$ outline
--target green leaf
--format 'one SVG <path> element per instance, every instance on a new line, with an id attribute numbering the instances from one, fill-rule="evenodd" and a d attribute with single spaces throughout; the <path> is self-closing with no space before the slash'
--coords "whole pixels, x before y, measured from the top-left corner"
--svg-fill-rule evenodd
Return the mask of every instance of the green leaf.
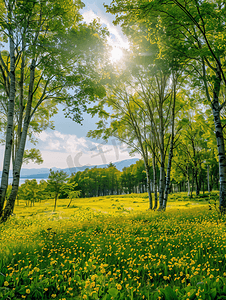
<path id="1" fill-rule="evenodd" d="M 118 293 L 118 290 L 115 288 L 110 288 L 108 291 L 108 292 L 111 296 L 116 297 Z"/>
<path id="2" fill-rule="evenodd" d="M 210 291 L 210 293 L 211 299 L 215 299 L 216 295 L 217 295 L 217 291 L 216 288 L 212 288 Z"/>
<path id="3" fill-rule="evenodd" d="M 176 294 L 171 287 L 168 286 L 162 291 L 164 295 L 166 300 L 177 300 L 178 298 Z"/>

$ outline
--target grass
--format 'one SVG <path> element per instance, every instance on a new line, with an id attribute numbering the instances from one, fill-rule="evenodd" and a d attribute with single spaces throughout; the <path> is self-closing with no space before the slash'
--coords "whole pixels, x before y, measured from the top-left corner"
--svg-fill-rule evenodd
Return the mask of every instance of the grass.
<path id="1" fill-rule="evenodd" d="M 148 199 L 146 194 L 139 194 L 80 199 L 73 200 L 71 208 L 67 208 L 67 200 L 59 200 L 56 213 L 51 212 L 54 205 L 52 199 L 41 203 L 35 203 L 35 207 L 26 207 L 25 202 L 15 207 L 15 215 L 5 224 L 0 225 L 0 299 L 88 299 L 92 300 L 103 299 L 107 300 L 116 299 L 164 299 L 168 300 L 185 299 L 226 299 L 226 225 L 224 221 L 218 223 L 218 215 L 214 210 L 210 210 L 206 200 L 202 198 L 197 198 L 191 201 L 183 193 L 170 196 L 167 211 L 163 213 L 148 211 Z"/>

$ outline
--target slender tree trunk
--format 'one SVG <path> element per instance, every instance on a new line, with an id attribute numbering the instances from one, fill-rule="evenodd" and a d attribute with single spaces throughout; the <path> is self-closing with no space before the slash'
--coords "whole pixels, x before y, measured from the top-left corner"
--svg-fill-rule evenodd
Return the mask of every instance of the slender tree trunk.
<path id="1" fill-rule="evenodd" d="M 193 198 L 194 184 L 194 169 L 192 169 L 192 184 L 191 191 L 190 198 Z"/>
<path id="2" fill-rule="evenodd" d="M 56 193 L 55 196 L 54 209 L 54 213 L 56 209 L 57 200 L 58 196 L 58 193 Z"/>
<path id="3" fill-rule="evenodd" d="M 23 88 L 24 82 L 24 77 L 25 59 L 24 52 L 23 52 L 21 60 L 21 70 L 19 86 L 19 116 L 18 120 L 17 137 L 17 145 L 15 150 L 17 151 L 20 144 L 22 129 L 23 118 L 24 108 L 24 86 Z M 22 38 L 22 52 L 24 48 L 24 38 Z"/>
<path id="4" fill-rule="evenodd" d="M 35 60 L 33 59 L 31 64 L 29 89 L 28 98 L 25 117 L 23 127 L 20 143 L 18 150 L 16 154 L 14 166 L 13 171 L 13 177 L 12 190 L 10 195 L 7 201 L 2 217 L 1 222 L 5 222 L 9 217 L 12 212 L 14 206 L 18 191 L 20 177 L 20 173 L 22 164 L 26 141 L 28 130 L 28 129 L 30 122 L 30 117 L 32 104 L 33 90 L 34 83 L 35 67 Z"/>
<path id="5" fill-rule="evenodd" d="M 152 152 L 152 157 L 153 173 L 153 180 L 154 188 L 154 192 L 155 202 L 153 210 L 154 208 L 154 210 L 157 209 L 158 205 L 157 187 L 157 182 L 156 167 L 156 161 L 155 154 L 156 153 Z"/>
<path id="6" fill-rule="evenodd" d="M 174 136 L 174 133 L 171 138 L 171 143 L 169 153 L 168 161 L 167 172 L 166 179 L 165 190 L 163 202 L 163 206 L 162 204 L 164 211 L 166 208 L 166 206 L 168 198 L 169 191 L 170 185 L 170 177 L 172 161 L 173 153 Z"/>
<path id="7" fill-rule="evenodd" d="M 198 175 L 197 169 L 195 172 L 195 176 L 196 190 L 196 196 L 199 196 L 199 192 L 200 192 L 199 188 Z"/>
<path id="8" fill-rule="evenodd" d="M 212 106 L 213 115 L 214 117 L 215 133 L 217 141 L 218 154 L 219 162 L 219 167 L 220 187 L 220 200 L 219 207 L 221 211 L 221 212 L 225 212 L 226 208 L 226 161 L 225 150 L 223 133 L 220 116 L 220 111 L 219 106 L 218 97 L 215 95 Z"/>
<path id="9" fill-rule="evenodd" d="M 160 211 L 163 207 L 163 203 L 165 186 L 165 161 L 164 136 L 163 116 L 162 106 L 162 102 L 160 102 L 159 107 L 159 116 L 160 130 L 159 134 L 160 140 L 160 146 L 159 144 L 160 152 L 160 172 L 159 189 L 159 209 Z M 162 98 L 163 100 L 163 96 L 162 94 Z"/>
<path id="10" fill-rule="evenodd" d="M 210 191 L 210 186 L 209 173 L 209 165 L 207 165 L 207 184 L 208 194 Z"/>
<path id="11" fill-rule="evenodd" d="M 146 176 L 147 180 L 147 189 L 149 200 L 149 209 L 151 209 L 152 211 L 153 206 L 152 195 L 151 193 L 150 182 L 149 165 L 148 165 L 145 163 Z"/>
<path id="12" fill-rule="evenodd" d="M 12 30 L 10 28 L 9 33 L 10 55 L 10 88 L 8 105 L 7 126 L 6 136 L 5 149 L 3 167 L 1 182 L 0 193 L 0 217 L 2 216 L 5 199 L 6 191 L 7 191 L 9 174 L 10 164 L 12 149 L 13 131 L 13 127 L 15 99 L 15 93 L 16 89 L 15 80 L 15 57 L 14 50 L 15 46 L 14 46 Z"/>
<path id="13" fill-rule="evenodd" d="M 164 163 L 165 162 L 161 161 L 160 172 L 159 187 L 159 209 L 162 209 L 163 207 L 163 199 L 164 195 L 165 181 L 165 176 Z"/>
<path id="14" fill-rule="evenodd" d="M 72 201 L 72 198 L 71 198 L 67 207 L 68 209 Z"/>
<path id="15" fill-rule="evenodd" d="M 188 177 L 187 186 L 187 195 L 189 198 L 190 194 L 190 184 L 189 179 Z"/>
<path id="16" fill-rule="evenodd" d="M 205 185 L 204 181 L 204 179 L 202 183 L 203 183 L 203 196 L 205 193 L 205 188 L 204 183 Z"/>
<path id="17" fill-rule="evenodd" d="M 211 103 L 211 106 L 214 120 L 215 130 L 215 137 L 216 135 L 218 153 L 219 167 L 220 190 L 219 197 L 219 208 L 221 212 L 221 213 L 225 213 L 226 209 L 226 161 L 224 141 L 223 132 L 220 115 L 221 107 L 220 108 L 219 97 L 220 91 L 222 78 L 221 77 L 221 71 L 219 66 L 220 62 L 219 58 L 216 67 L 215 78 L 213 92 L 213 99 Z M 204 60 L 202 57 L 203 67 L 203 79 L 205 87 L 207 98 L 210 102 L 210 98 L 206 77 L 206 72 Z"/>
<path id="18" fill-rule="evenodd" d="M 159 209 L 162 209 L 163 205 L 164 190 L 165 186 L 165 163 L 164 146 L 164 140 L 163 127 L 161 131 L 160 129 L 160 139 L 161 143 L 160 148 L 160 159 L 161 157 L 160 166 L 160 170 L 159 187 Z M 160 122 L 161 124 L 161 121 Z"/>
<path id="19" fill-rule="evenodd" d="M 171 132 L 171 139 L 169 153 L 167 170 L 166 181 L 164 197 L 163 204 L 163 209 L 166 209 L 166 205 L 167 203 L 170 186 L 170 177 L 172 161 L 173 156 L 174 140 L 174 135 L 175 113 L 176 95 L 176 86 L 177 82 L 174 76 L 173 87 L 173 101 L 172 110 L 171 123 L 172 127 Z"/>

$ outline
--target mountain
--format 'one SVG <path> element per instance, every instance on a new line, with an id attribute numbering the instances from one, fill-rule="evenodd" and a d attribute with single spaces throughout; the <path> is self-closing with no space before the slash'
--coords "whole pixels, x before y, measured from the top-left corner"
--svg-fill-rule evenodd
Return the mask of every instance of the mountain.
<path id="1" fill-rule="evenodd" d="M 49 174 L 49 170 L 48 168 L 44 168 L 36 169 L 37 168 L 29 169 L 23 168 L 22 167 L 20 179 L 25 178 L 30 179 L 28 178 L 34 179 L 32 178 L 39 179 L 47 179 Z M 89 169 L 94 167 L 101 168 L 107 167 L 108 164 L 103 164 L 101 165 L 91 165 L 79 167 L 60 169 L 54 167 L 51 169 L 55 171 L 58 170 L 62 170 L 68 174 L 69 175 L 70 175 L 79 171 L 83 171 L 87 168 L 89 168 Z M 116 166 L 118 170 L 122 171 L 122 169 L 136 163 L 139 159 L 137 158 L 130 158 L 132 159 L 128 159 L 112 163 Z M 10 172 L 9 177 L 12 177 L 12 172 L 10 169 Z M 2 171 L 1 170 L 0 173 L 0 177 L 2 173 Z"/>

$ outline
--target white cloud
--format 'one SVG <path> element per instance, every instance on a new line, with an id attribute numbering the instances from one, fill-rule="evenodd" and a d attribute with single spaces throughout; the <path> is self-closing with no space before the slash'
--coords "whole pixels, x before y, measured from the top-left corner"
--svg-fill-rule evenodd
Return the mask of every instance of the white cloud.
<path id="1" fill-rule="evenodd" d="M 76 135 L 67 134 L 63 134 L 58 131 L 53 131 L 55 132 L 43 132 L 40 134 L 35 134 L 35 137 L 39 140 L 41 148 L 44 150 L 52 150 L 64 152 L 69 153 L 69 152 L 78 151 L 86 151 L 90 149 L 88 148 L 95 146 L 95 143 L 91 142 L 83 137 L 78 138 Z"/>
<path id="2" fill-rule="evenodd" d="M 85 165 L 99 165 L 131 158 L 128 150 L 126 145 L 122 145 L 114 138 L 110 139 L 110 144 L 103 144 L 94 142 L 88 139 L 83 137 L 79 138 L 75 135 L 67 134 L 63 134 L 57 131 L 51 132 L 43 132 L 34 136 L 38 139 L 37 149 L 40 149 L 44 163 L 41 165 L 30 163 L 26 165 L 23 165 L 23 168 L 50 168 L 54 167 L 61 168 L 73 167 L 77 167 Z M 2 158 L 4 155 L 4 148 L 2 145 L 0 148 L 0 154 Z M 140 155 L 137 154 L 134 156 L 140 158 Z"/>
<path id="3" fill-rule="evenodd" d="M 42 141 L 46 141 L 48 137 L 48 134 L 44 131 L 42 131 L 39 135 L 38 133 L 38 137 L 36 134 L 36 138 L 37 137 Z"/>
<path id="4" fill-rule="evenodd" d="M 83 137 L 79 138 L 75 135 L 67 134 L 63 134 L 57 131 L 51 132 L 44 132 L 36 136 L 39 142 L 38 147 L 41 151 L 44 162 L 40 167 L 35 164 L 31 163 L 22 167 L 31 168 L 43 167 L 50 168 L 55 167 L 62 168 L 73 167 L 77 167 L 85 165 L 97 165 L 109 163 L 131 158 L 128 150 L 126 145 L 121 145 L 115 138 L 110 140 L 111 144 L 103 144 L 94 142 L 88 139 Z M 141 158 L 138 154 L 134 156 Z"/>
<path id="5" fill-rule="evenodd" d="M 63 139 L 64 139 L 65 135 L 59 132 L 60 131 L 55 131 L 55 136 L 60 138 Z"/>

